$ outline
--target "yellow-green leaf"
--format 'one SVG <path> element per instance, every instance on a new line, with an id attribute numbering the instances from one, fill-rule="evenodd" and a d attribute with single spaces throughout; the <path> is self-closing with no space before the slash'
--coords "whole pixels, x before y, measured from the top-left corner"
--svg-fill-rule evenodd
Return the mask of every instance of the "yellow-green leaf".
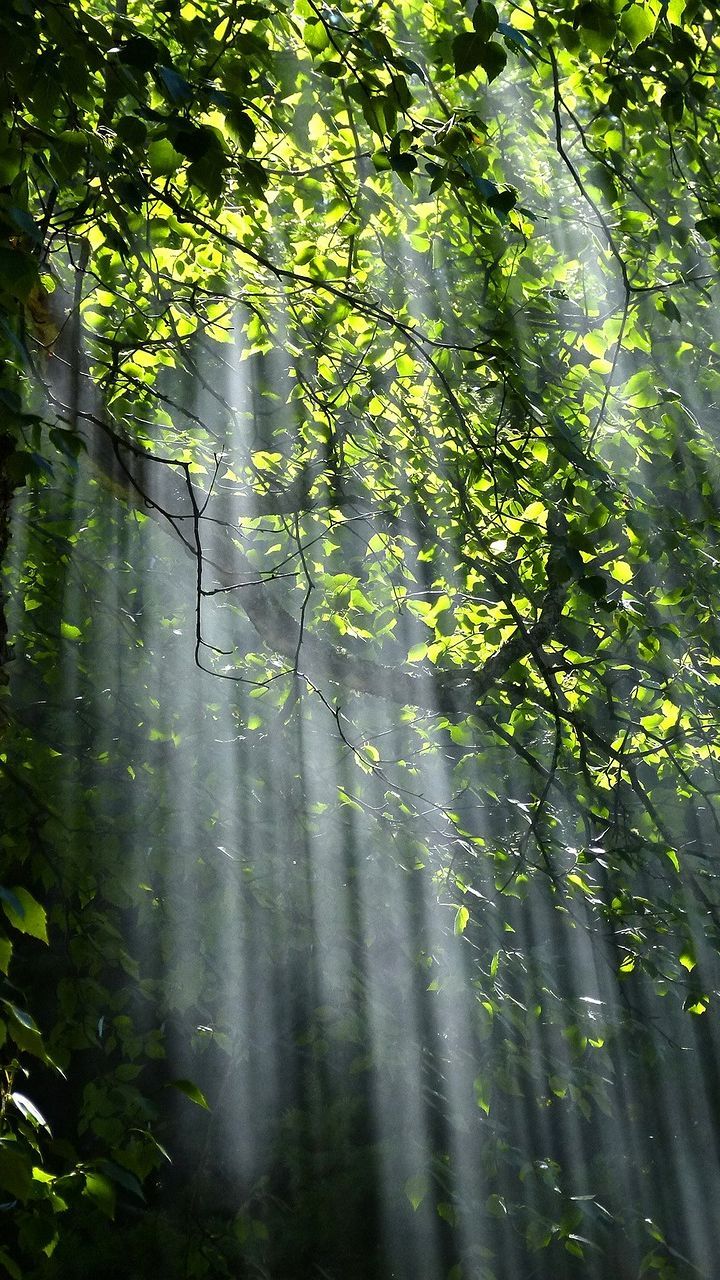
<path id="1" fill-rule="evenodd" d="M 454 932 L 456 936 L 461 935 L 464 931 L 469 920 L 469 910 L 464 906 L 459 906 L 456 912 L 454 926 Z"/>
<path id="2" fill-rule="evenodd" d="M 408 1179 L 405 1185 L 405 1193 L 414 1211 L 418 1209 L 428 1192 L 429 1186 L 427 1177 L 422 1173 Z"/>
<path id="3" fill-rule="evenodd" d="M 11 891 L 14 898 L 21 909 L 19 912 L 14 903 L 3 898 L 2 904 L 5 914 L 12 925 L 21 932 L 25 933 L 47 943 L 47 919 L 45 911 L 28 890 L 21 886 L 16 886 Z"/>
<path id="4" fill-rule="evenodd" d="M 657 16 L 650 4 L 640 1 L 632 5 L 624 11 L 620 19 L 620 26 L 634 50 L 653 33 L 656 24 Z"/>

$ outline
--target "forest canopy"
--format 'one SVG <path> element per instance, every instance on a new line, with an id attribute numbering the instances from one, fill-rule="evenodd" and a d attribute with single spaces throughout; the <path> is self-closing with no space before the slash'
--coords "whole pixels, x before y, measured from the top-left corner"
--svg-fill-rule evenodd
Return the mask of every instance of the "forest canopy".
<path id="1" fill-rule="evenodd" d="M 6 0 L 0 14 L 0 434 L 2 923 L 0 1041 L 0 1265 L 12 1277 L 150 1276 L 440 1280 L 711 1275 L 720 1249 L 717 1076 L 720 615 L 718 197 L 720 40 L 712 7 L 690 0 L 584 0 L 583 4 L 188 0 Z"/>

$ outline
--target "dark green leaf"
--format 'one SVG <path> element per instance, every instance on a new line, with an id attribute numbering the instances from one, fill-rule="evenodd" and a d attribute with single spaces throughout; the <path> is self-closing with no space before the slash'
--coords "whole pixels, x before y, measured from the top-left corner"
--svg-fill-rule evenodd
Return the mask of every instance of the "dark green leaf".
<path id="1" fill-rule="evenodd" d="M 455 71 L 457 75 L 471 74 L 479 68 L 483 69 L 489 81 L 497 77 L 506 65 L 507 57 L 505 49 L 495 41 L 487 41 L 476 33 L 467 32 L 456 37 L 453 43 L 453 51 Z"/>
<path id="2" fill-rule="evenodd" d="M 175 1089 L 182 1093 L 198 1106 L 209 1110 L 209 1105 L 203 1093 L 195 1083 L 187 1079 L 177 1079 L 169 1082 L 166 1087 L 170 1087 Z"/>
<path id="3" fill-rule="evenodd" d="M 498 26 L 498 15 L 495 5 L 486 0 L 478 0 L 472 19 L 475 32 L 482 41 L 488 41 Z"/>

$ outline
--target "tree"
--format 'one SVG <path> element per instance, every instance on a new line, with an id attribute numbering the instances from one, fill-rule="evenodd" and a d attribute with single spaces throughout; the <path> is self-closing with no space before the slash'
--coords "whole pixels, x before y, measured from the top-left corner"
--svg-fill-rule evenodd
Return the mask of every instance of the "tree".
<path id="1" fill-rule="evenodd" d="M 0 551 L 6 551 L 12 493 L 16 536 L 7 579 L 18 595 L 1 784 L 16 820 L 6 836 L 6 1062 L 0 1182 L 20 1206 L 9 1274 L 88 1275 L 118 1198 L 114 1266 L 143 1275 L 142 1250 L 175 1274 L 483 1276 L 691 1274 L 713 1265 L 718 1224 L 690 1208 L 714 1166 L 717 954 L 717 578 L 715 274 L 719 217 L 715 188 L 718 46 L 710 11 L 693 2 L 452 7 L 233 3 L 13 3 L 2 14 L 4 97 L 0 266 L 5 415 L 0 453 Z M 207 1099 L 230 1126 L 233 1087 L 254 1133 L 245 1148 L 171 1108 Z M 254 1080 L 286 1056 L 289 1079 Z M 235 930 L 239 949 L 228 977 L 222 957 Z"/>

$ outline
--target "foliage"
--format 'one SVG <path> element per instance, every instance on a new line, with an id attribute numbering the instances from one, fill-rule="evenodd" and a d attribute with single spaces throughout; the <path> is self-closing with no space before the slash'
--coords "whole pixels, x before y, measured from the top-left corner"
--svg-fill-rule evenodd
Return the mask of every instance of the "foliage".
<path id="1" fill-rule="evenodd" d="M 394 1230 L 441 1236 L 427 1275 L 685 1275 L 711 1258 L 712 1229 L 671 1208 L 692 1175 L 663 1170 L 669 1139 L 634 1182 L 632 1150 L 656 1123 L 642 1081 L 664 1098 L 683 1080 L 687 1123 L 717 1119 L 713 1009 L 717 991 L 718 539 L 716 262 L 720 215 L 716 188 L 718 43 L 710 10 L 690 0 L 505 5 L 280 3 L 8 0 L 0 17 L 5 123 L 0 141 L 2 510 L 16 489 L 17 550 L 7 577 L 19 596 L 1 782 L 15 821 L 4 837 L 4 1073 L 0 1184 L 19 1208 L 17 1240 L 2 1259 L 10 1275 L 89 1275 L 115 1212 L 118 1274 L 234 1275 L 387 1274 L 386 1254 L 362 1238 L 383 1159 L 390 1159 Z M 243 947 L 262 939 L 256 977 L 271 1004 L 271 975 L 286 975 L 294 993 L 283 1034 L 314 1084 L 288 1085 L 277 1124 L 264 1134 L 271 1171 L 232 1200 L 238 1177 L 216 1132 L 228 1078 L 252 1069 L 222 974 L 227 899 L 246 894 Z M 388 1157 L 369 1135 L 373 1096 L 406 1067 L 407 1001 L 428 1005 L 450 1049 L 418 1030 L 431 1092 L 442 1096 L 478 1159 L 470 1186 L 446 1121 L 431 1121 L 431 1156 Z M 338 941 L 349 983 L 325 1002 L 298 972 L 314 938 L 323 849 L 334 839 L 350 885 L 377 894 L 374 928 L 350 908 Z M 404 947 L 414 975 L 406 991 L 387 978 L 382 1045 L 370 1044 L 361 975 Z M 243 744 L 233 752 L 242 805 L 216 752 L 228 724 Z M 283 866 L 287 839 L 266 815 L 273 805 L 287 812 L 296 860 Z M 400 1111 L 384 1134 L 389 1147 L 403 1143 Z M 593 1150 L 592 1186 L 582 1183 L 583 1146 Z M 261 834 L 241 846 L 248 813 Z M 180 1190 L 183 1159 L 199 1168 Z M 203 910 L 186 919 L 196 883 Z"/>

